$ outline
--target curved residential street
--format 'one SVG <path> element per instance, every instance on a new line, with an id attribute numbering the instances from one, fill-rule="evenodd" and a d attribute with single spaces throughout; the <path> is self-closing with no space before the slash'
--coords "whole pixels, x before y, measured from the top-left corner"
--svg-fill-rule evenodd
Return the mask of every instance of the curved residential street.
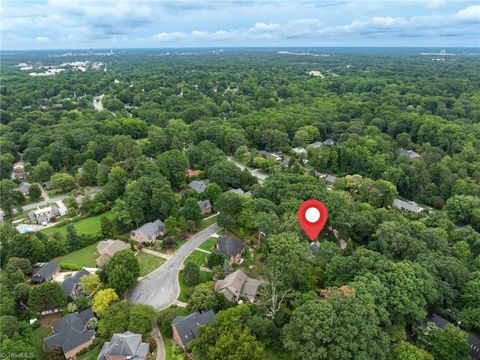
<path id="1" fill-rule="evenodd" d="M 165 263 L 138 282 L 133 289 L 129 291 L 127 298 L 133 303 L 150 305 L 158 310 L 165 308 L 174 303 L 178 296 L 180 291 L 178 280 L 178 273 L 183 262 L 193 250 L 222 228 L 215 223 L 195 235 L 174 253 Z"/>

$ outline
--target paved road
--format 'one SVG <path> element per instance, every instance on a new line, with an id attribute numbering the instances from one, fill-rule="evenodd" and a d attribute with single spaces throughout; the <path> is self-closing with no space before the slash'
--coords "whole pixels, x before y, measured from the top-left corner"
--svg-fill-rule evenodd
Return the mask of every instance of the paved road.
<path id="1" fill-rule="evenodd" d="M 154 319 L 152 322 L 152 329 L 155 340 L 157 347 L 157 349 L 156 360 L 166 360 L 166 352 L 164 342 L 157 323 Z"/>
<path id="2" fill-rule="evenodd" d="M 253 176 L 257 178 L 260 184 L 261 184 L 265 181 L 268 176 L 268 174 L 262 173 L 259 169 L 255 169 L 247 167 L 244 165 L 236 161 L 230 156 L 228 156 L 228 160 L 232 162 L 239 168 L 244 171 L 245 167 Z"/>
<path id="3" fill-rule="evenodd" d="M 70 194 L 63 194 L 55 197 L 49 197 L 48 199 L 22 206 L 23 211 L 24 210 L 29 210 L 38 208 L 48 204 L 49 203 L 54 203 L 58 201 L 62 201 L 63 199 L 69 195 Z M 99 191 L 101 187 L 97 186 L 90 186 L 92 187 L 88 187 L 88 190 L 89 194 L 93 194 Z"/>
<path id="4" fill-rule="evenodd" d="M 131 302 L 139 304 L 147 304 L 152 306 L 156 309 L 162 309 L 167 307 L 174 303 L 180 292 L 178 281 L 178 273 L 183 262 L 193 250 L 209 238 L 222 228 L 215 223 L 198 233 L 177 250 L 165 263 L 139 281 L 133 289 L 129 292 L 127 297 Z"/>

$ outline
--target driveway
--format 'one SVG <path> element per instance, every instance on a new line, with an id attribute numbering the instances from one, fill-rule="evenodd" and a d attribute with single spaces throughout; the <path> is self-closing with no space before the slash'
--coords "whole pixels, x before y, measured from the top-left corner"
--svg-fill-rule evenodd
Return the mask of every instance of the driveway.
<path id="1" fill-rule="evenodd" d="M 239 168 L 242 170 L 247 169 L 251 174 L 252 175 L 257 178 L 260 184 L 264 183 L 266 179 L 268 176 L 267 174 L 263 173 L 258 169 L 254 169 L 246 166 L 236 161 L 230 156 L 227 156 L 228 160 L 232 162 Z"/>
<path id="2" fill-rule="evenodd" d="M 193 250 L 222 228 L 215 223 L 195 235 L 181 247 L 163 264 L 158 268 L 146 276 L 136 284 L 134 288 L 128 292 L 127 299 L 133 303 L 150 305 L 158 310 L 168 307 L 175 302 L 180 292 L 180 288 L 178 282 L 178 276 L 181 266 L 184 261 Z"/>

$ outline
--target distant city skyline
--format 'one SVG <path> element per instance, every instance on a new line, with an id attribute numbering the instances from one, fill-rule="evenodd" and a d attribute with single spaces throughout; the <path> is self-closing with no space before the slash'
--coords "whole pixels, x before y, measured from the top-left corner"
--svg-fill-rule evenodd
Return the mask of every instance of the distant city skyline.
<path id="1" fill-rule="evenodd" d="M 337 0 L 292 2 L 280 1 L 123 1 L 106 0 L 100 2 L 78 0 L 20 1 L 5 0 L 0 4 L 1 24 L 1 50 L 43 49 L 138 48 L 216 47 L 286 47 L 290 46 L 401 47 L 480 47 L 480 6 L 477 1 L 418 0 L 414 1 L 347 1 Z"/>

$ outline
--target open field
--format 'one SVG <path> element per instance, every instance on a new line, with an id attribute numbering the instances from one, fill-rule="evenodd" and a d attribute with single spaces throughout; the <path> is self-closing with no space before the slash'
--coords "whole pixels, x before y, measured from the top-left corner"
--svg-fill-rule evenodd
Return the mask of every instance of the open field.
<path id="1" fill-rule="evenodd" d="M 140 252 L 136 257 L 139 263 L 140 267 L 140 276 L 144 276 L 146 275 L 157 268 L 163 264 L 166 260 L 160 257 L 146 253 Z"/>
<path id="2" fill-rule="evenodd" d="M 72 223 L 79 234 L 99 234 L 101 230 L 100 221 L 100 217 L 104 215 L 111 219 L 114 215 L 113 211 L 107 211 L 105 213 L 93 216 L 88 217 Z M 47 235 L 52 234 L 57 232 L 65 236 L 66 232 L 67 225 L 65 225 L 51 227 L 40 231 Z"/>
<path id="3" fill-rule="evenodd" d="M 96 267 L 95 260 L 99 255 L 96 250 L 97 243 L 91 245 L 76 251 L 74 251 L 66 255 L 57 258 L 58 261 L 71 263 L 76 264 L 83 267 Z"/>

